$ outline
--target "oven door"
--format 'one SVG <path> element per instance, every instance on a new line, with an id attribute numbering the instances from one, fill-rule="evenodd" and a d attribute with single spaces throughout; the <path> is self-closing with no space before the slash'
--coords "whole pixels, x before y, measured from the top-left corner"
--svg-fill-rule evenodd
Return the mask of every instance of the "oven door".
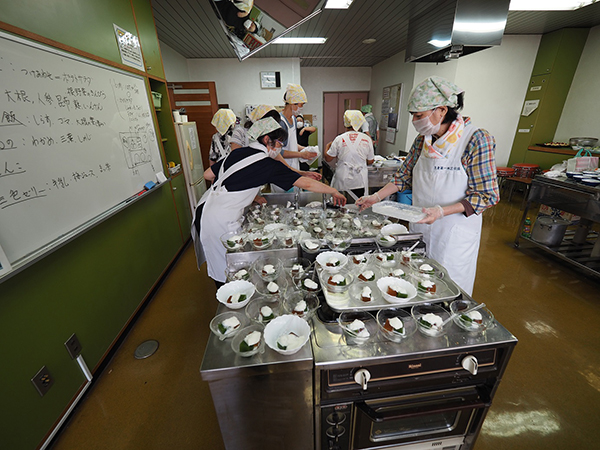
<path id="1" fill-rule="evenodd" d="M 432 392 L 356 402 L 354 404 L 354 420 L 351 449 L 355 450 L 403 448 L 431 448 L 426 445 L 409 446 L 408 444 L 423 443 L 430 441 L 446 441 L 459 442 L 455 438 L 466 436 L 473 422 L 484 418 L 484 410 L 490 406 L 489 396 L 482 396 L 474 386 L 469 388 Z M 460 445 L 453 446 L 443 444 L 442 448 L 460 449 Z"/>

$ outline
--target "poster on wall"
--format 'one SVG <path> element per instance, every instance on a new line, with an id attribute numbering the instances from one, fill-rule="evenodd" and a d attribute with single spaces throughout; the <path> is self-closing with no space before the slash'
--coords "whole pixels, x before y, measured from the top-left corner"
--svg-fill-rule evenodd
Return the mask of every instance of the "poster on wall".
<path id="1" fill-rule="evenodd" d="M 124 64 L 142 71 L 145 71 L 138 37 L 116 25 L 117 24 L 113 24 L 114 29 L 117 40 L 122 62 Z"/>
<path id="2" fill-rule="evenodd" d="M 386 142 L 390 143 L 394 143 L 399 124 L 402 92 L 402 84 L 391 85 L 393 86 L 384 87 L 382 97 L 382 107 L 380 125 L 380 129 L 387 130 L 386 135 Z"/>

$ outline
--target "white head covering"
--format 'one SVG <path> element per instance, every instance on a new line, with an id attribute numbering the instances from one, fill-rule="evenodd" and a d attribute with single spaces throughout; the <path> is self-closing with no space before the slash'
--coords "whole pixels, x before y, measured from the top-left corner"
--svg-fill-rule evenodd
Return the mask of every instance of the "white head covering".
<path id="1" fill-rule="evenodd" d="M 284 101 L 289 104 L 307 103 L 307 97 L 305 92 L 301 86 L 297 84 L 287 84 L 286 91 L 284 95 Z"/>
<path id="2" fill-rule="evenodd" d="M 222 108 L 217 111 L 213 117 L 211 123 L 217 130 L 222 137 L 228 130 L 230 126 L 236 123 L 236 117 L 235 113 L 231 110 Z"/>
<path id="3" fill-rule="evenodd" d="M 249 137 L 250 141 L 257 141 L 261 137 L 281 127 L 281 126 L 277 121 L 270 117 L 266 117 L 268 118 L 261 119 L 255 122 L 250 128 L 247 133 Z"/>
<path id="4" fill-rule="evenodd" d="M 428 111 L 440 106 L 447 106 L 453 108 L 457 106 L 458 102 L 457 95 L 465 91 L 453 83 L 438 76 L 433 76 L 428 78 L 415 87 L 410 96 L 408 104 L 408 111 L 413 112 L 421 112 Z"/>
<path id="5" fill-rule="evenodd" d="M 359 131 L 362 125 L 364 124 L 365 120 L 364 116 L 361 111 L 357 110 L 346 110 L 344 114 L 344 127 L 352 127 L 355 131 Z"/>

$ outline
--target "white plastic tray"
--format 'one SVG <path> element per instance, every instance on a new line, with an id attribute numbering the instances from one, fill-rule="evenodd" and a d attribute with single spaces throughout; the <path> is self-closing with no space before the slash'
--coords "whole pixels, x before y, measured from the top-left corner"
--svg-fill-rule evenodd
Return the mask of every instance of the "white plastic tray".
<path id="1" fill-rule="evenodd" d="M 384 201 L 374 204 L 372 207 L 373 212 L 383 215 L 392 217 L 410 222 L 417 222 L 423 219 L 427 215 L 421 211 L 423 208 L 391 201 Z"/>

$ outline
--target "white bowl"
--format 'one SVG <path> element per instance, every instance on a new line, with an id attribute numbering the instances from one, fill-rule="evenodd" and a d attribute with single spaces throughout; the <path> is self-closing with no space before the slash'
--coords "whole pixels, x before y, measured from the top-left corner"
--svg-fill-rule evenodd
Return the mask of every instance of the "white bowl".
<path id="1" fill-rule="evenodd" d="M 214 317 L 211 321 L 209 325 L 211 330 L 221 341 L 234 336 L 242 329 L 246 326 L 247 322 L 247 318 L 239 312 L 231 311 L 227 311 Z M 240 324 L 238 327 L 232 330 L 225 334 L 219 328 L 219 324 L 232 317 L 235 317 L 239 320 Z"/>
<path id="2" fill-rule="evenodd" d="M 397 240 L 395 236 L 389 234 L 385 234 L 379 233 L 375 238 L 378 245 L 385 248 L 389 248 L 394 246 L 397 242 Z"/>
<path id="3" fill-rule="evenodd" d="M 409 230 L 404 225 L 398 224 L 389 224 L 384 226 L 381 230 L 381 234 L 386 235 L 393 235 L 408 234 Z"/>
<path id="4" fill-rule="evenodd" d="M 235 280 L 225 284 L 218 289 L 216 294 L 217 300 L 231 309 L 240 309 L 247 305 L 255 291 L 255 287 L 251 282 L 243 280 Z M 228 303 L 227 301 L 230 296 L 236 294 L 241 294 L 246 295 L 246 299 L 240 302 L 234 303 Z"/>
<path id="5" fill-rule="evenodd" d="M 234 352 L 239 356 L 244 357 L 250 357 L 258 353 L 264 353 L 264 326 L 260 324 L 253 324 L 247 327 L 246 327 L 238 332 L 231 342 L 231 347 Z M 249 351 L 242 351 L 240 348 L 241 343 L 248 335 L 255 331 L 261 332 L 260 340 L 257 346 Z"/>
<path id="6" fill-rule="evenodd" d="M 346 265 L 348 261 L 348 257 L 342 253 L 330 251 L 326 251 L 321 253 L 317 255 L 316 260 L 319 265 L 325 270 L 332 272 L 336 272 L 342 269 Z M 335 266 L 329 266 L 328 264 L 333 258 L 337 258 L 339 264 Z"/>
<path id="7" fill-rule="evenodd" d="M 267 346 L 279 353 L 285 355 L 290 355 L 299 351 L 308 341 L 311 330 L 308 322 L 294 315 L 282 315 L 269 322 L 265 328 L 264 333 L 264 338 Z M 281 336 L 293 333 L 301 338 L 297 342 L 298 345 L 288 349 L 281 349 L 276 343 Z"/>
<path id="8" fill-rule="evenodd" d="M 377 280 L 377 286 L 386 301 L 393 304 L 404 303 L 416 297 L 417 293 L 416 287 L 406 280 L 394 277 L 384 277 Z M 402 287 L 408 293 L 406 298 L 395 297 L 387 293 L 388 288 L 390 285 Z"/>

